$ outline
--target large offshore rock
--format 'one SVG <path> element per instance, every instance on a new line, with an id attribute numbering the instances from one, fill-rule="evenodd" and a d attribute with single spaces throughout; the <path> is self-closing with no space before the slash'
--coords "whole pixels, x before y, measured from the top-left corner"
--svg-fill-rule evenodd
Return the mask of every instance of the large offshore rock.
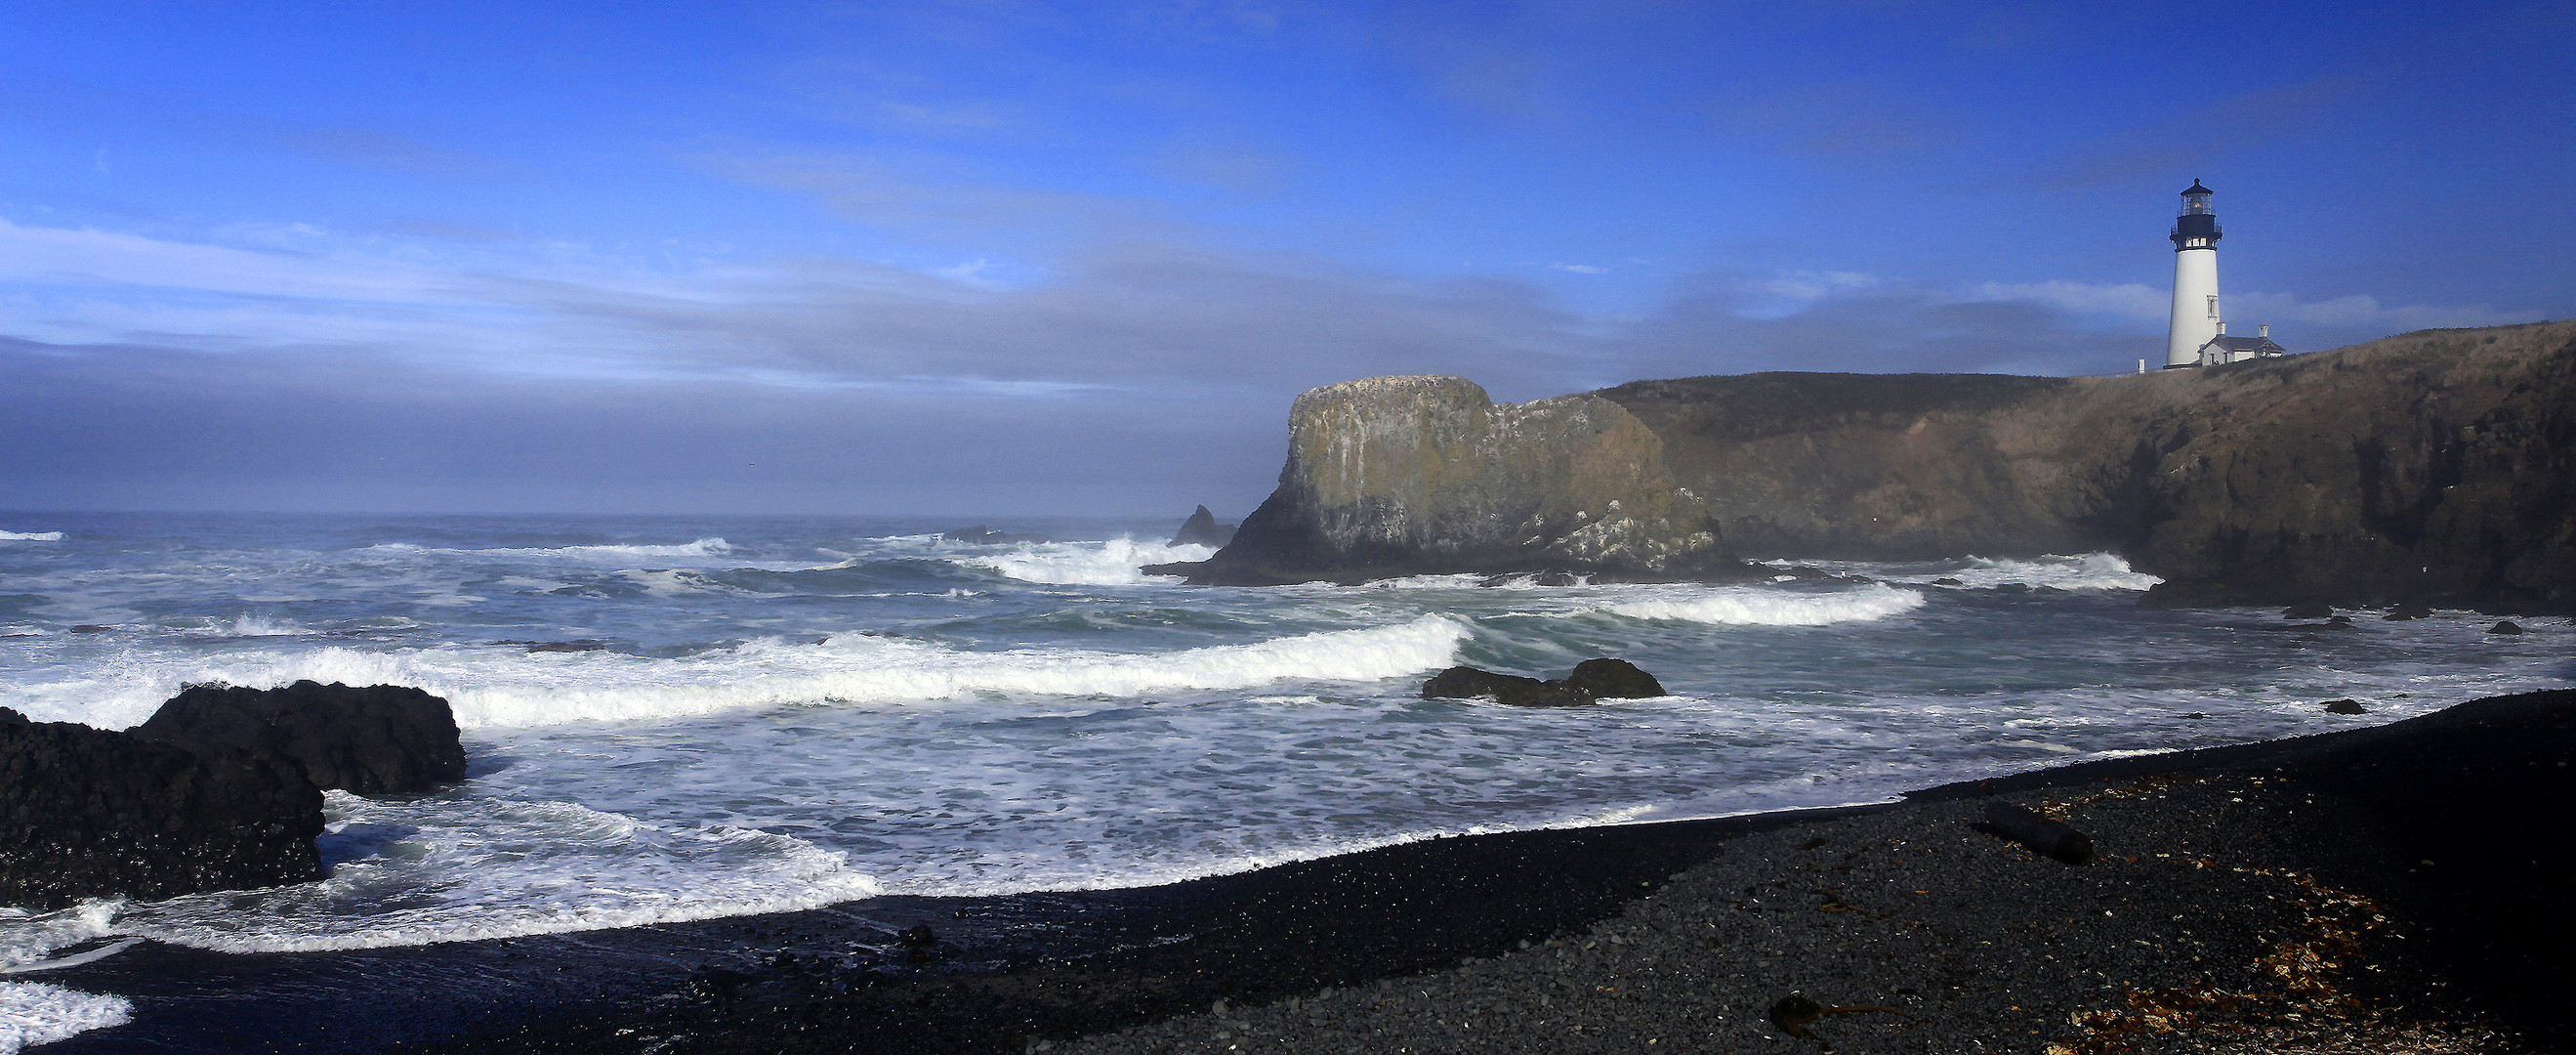
<path id="1" fill-rule="evenodd" d="M 1624 579 L 1741 578 L 1742 568 L 1711 530 L 1699 500 L 1678 486 L 1662 463 L 1662 442 L 1641 421 L 1609 399 L 1583 394 L 1514 405 L 1495 405 L 1481 387 L 1459 377 L 1379 377 L 1318 388 L 1298 396 L 1290 413 L 1290 452 L 1276 492 L 1242 524 L 1225 550 L 1203 564 L 1162 566 L 1200 582 L 1258 584 L 1325 578 L 1353 580 L 1423 573 L 1557 571 Z"/>
<path id="2" fill-rule="evenodd" d="M 84 897 L 116 895 L 145 898 L 306 882 L 322 875 L 314 842 L 324 827 L 321 793 L 291 761 L 214 745 L 194 751 L 72 723 L 31 723 L 15 712 L 0 707 L 0 905 L 56 909 Z"/>
<path id="3" fill-rule="evenodd" d="M 190 685 L 132 732 L 139 737 L 191 750 L 220 745 L 292 760 L 318 787 L 371 795 L 420 791 L 465 777 L 466 759 L 448 701 L 416 688 L 388 685 L 361 688 L 303 680 L 279 689 Z"/>
<path id="4" fill-rule="evenodd" d="M 1200 545 L 1221 547 L 1230 542 L 1238 525 L 1219 523 L 1207 506 L 1199 505 L 1169 541 L 1168 545 Z"/>
<path id="5" fill-rule="evenodd" d="M 1582 661 L 1565 679 L 1547 680 L 1493 672 L 1470 666 L 1452 666 L 1425 682 L 1420 694 L 1427 699 L 1490 698 L 1507 705 L 1547 707 L 1582 706 L 1607 698 L 1652 698 L 1667 694 L 1657 678 L 1622 659 L 1599 658 Z"/>

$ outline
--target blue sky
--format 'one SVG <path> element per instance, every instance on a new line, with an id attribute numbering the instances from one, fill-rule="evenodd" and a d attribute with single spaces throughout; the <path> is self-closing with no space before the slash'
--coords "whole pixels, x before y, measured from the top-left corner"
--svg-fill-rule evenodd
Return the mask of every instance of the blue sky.
<path id="1" fill-rule="evenodd" d="M 2176 191 L 2197 177 L 2216 189 L 2228 320 L 2308 351 L 2408 330 L 2576 316 L 2576 16 L 2566 4 L 1945 5 L 1889 3 L 1607 3 L 115 4 L 0 6 L 0 509 L 181 509 L 1164 514 L 1201 502 L 1238 517 L 1269 491 L 1283 450 L 1286 403 L 1306 387 L 1381 373 L 1460 373 L 1515 401 L 1646 378 L 1780 369 L 2111 374 L 2161 354 Z"/>

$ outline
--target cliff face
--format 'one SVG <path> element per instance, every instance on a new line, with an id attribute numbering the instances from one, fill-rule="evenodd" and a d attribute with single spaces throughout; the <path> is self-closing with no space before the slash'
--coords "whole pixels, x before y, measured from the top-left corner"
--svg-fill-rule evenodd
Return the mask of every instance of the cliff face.
<path id="1" fill-rule="evenodd" d="M 2576 602 L 2576 323 L 2549 323 L 2475 330 L 2427 331 L 2310 355 L 2137 377 L 2050 379 L 1961 376 L 1758 375 L 1641 382 L 1604 391 L 1664 437 L 1672 474 L 1705 499 L 1715 524 L 1741 549 L 1763 556 L 1890 558 L 2112 549 L 2170 582 L 2149 596 L 2155 604 L 2382 603 L 2403 600 L 2550 608 Z"/>
<path id="2" fill-rule="evenodd" d="M 1204 565 L 1174 566 L 1201 582 L 1262 583 L 1452 572 L 1570 571 L 1616 578 L 1687 578 L 1721 574 L 1738 566 L 1709 529 L 1707 513 L 1695 497 L 1678 489 L 1663 463 L 1661 438 L 1615 401 L 1587 394 L 1498 407 L 1479 386 L 1455 377 L 1389 377 L 1334 384 L 1302 394 L 1291 407 L 1290 452 L 1276 492 L 1242 524 L 1231 544 Z"/>
<path id="3" fill-rule="evenodd" d="M 2576 606 L 2576 322 L 2470 330 L 2426 331 L 2326 352 L 2150 376 L 2064 379 L 1958 375 L 1765 374 L 1639 382 L 1591 394 L 1497 408 L 1476 385 L 1456 378 L 1383 378 L 1331 386 L 1301 395 L 1292 412 L 1292 448 L 1279 488 L 1225 551 L 1196 572 L 1201 581 L 1277 581 L 1433 571 L 1577 570 L 1631 578 L 1737 578 L 1728 543 L 1756 556 L 1883 559 L 2113 550 L 2169 582 L 2149 595 L 2149 604 L 2387 603 L 2407 600 L 2534 609 Z"/>

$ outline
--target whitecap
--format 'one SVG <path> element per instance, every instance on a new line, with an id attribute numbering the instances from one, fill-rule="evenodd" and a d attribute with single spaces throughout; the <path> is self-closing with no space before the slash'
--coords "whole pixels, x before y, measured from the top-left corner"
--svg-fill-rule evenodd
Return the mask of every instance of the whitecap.
<path id="1" fill-rule="evenodd" d="M 1174 581 L 1173 577 L 1145 575 L 1141 568 L 1153 564 L 1203 561 L 1214 555 L 1212 547 L 1190 544 L 1175 546 L 1121 538 L 1104 541 L 1024 544 L 1007 554 L 953 558 L 959 565 L 988 569 L 1020 581 L 1065 585 L 1123 585 Z"/>
<path id="2" fill-rule="evenodd" d="M 208 949 L 242 953 L 346 950 L 561 933 L 804 910 L 878 895 L 883 890 L 873 878 L 849 868 L 844 855 L 788 836 L 736 827 L 658 825 L 568 802 L 527 802 L 496 799 L 381 801 L 328 792 L 327 812 L 334 820 L 324 841 L 371 851 L 335 864 L 326 880 L 286 887 L 195 895 L 119 906 L 107 931 Z"/>
<path id="3" fill-rule="evenodd" d="M 0 541 L 16 541 L 49 542 L 62 541 L 63 533 L 59 531 L 25 533 L 0 530 Z"/>
<path id="4" fill-rule="evenodd" d="M 1128 654 L 1057 648 L 969 651 L 908 639 L 836 634 L 820 647 L 765 640 L 676 660 L 612 652 L 544 653 L 465 647 L 378 651 L 339 646 L 168 658 L 158 665 L 122 665 L 112 676 L 16 687 L 6 702 L 36 719 L 77 721 L 103 728 L 124 728 L 145 720 L 182 683 L 214 682 L 271 688 L 307 679 L 326 683 L 410 685 L 449 699 L 461 728 L 526 727 L 595 720 L 635 720 L 804 703 L 858 704 L 946 700 L 986 693 L 1130 697 L 1158 692 L 1239 689 L 1293 680 L 1370 681 L 1445 667 L 1473 631 L 1454 618 L 1428 614 L 1404 623 L 1162 653 Z"/>
<path id="5" fill-rule="evenodd" d="M 1918 608 L 1926 602 L 1923 593 L 1873 583 L 1856 589 L 1825 593 L 1804 593 L 1754 587 L 1717 587 L 1694 596 L 1663 597 L 1612 604 L 1601 610 L 1629 618 L 1725 624 L 1781 626 L 1815 626 L 1880 619 Z"/>

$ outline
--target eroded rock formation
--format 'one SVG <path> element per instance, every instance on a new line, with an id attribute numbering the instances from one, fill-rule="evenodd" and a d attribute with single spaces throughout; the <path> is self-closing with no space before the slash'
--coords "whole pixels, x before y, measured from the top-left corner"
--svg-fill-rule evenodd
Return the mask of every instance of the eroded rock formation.
<path id="1" fill-rule="evenodd" d="M 1297 398 L 1290 413 L 1290 452 L 1277 489 L 1215 558 L 1201 564 L 1161 566 L 1200 582 L 1252 584 L 1458 572 L 1569 572 L 1624 579 L 1680 579 L 1729 575 L 1740 566 L 1709 529 L 1707 511 L 1665 470 L 1658 436 L 1613 400 L 1586 394 L 1498 407 L 1481 387 L 1461 378 L 1420 376 L 1365 379 L 1313 389 Z"/>

